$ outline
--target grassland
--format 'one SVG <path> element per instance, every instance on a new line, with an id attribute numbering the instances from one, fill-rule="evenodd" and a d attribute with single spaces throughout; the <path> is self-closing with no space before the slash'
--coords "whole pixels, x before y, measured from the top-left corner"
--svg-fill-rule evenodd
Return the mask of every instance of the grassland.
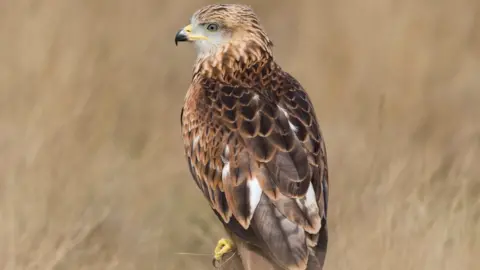
<path id="1" fill-rule="evenodd" d="M 0 269 L 53 269 L 57 270 L 154 269 L 210 269 L 213 246 L 224 232 L 191 180 L 184 159 L 180 135 L 179 114 L 189 82 L 195 52 L 189 45 L 174 47 L 174 34 L 205 1 L 115 0 L 2 0 L 0 9 Z M 253 5 L 276 46 L 275 53 L 281 65 L 299 79 L 311 95 L 327 142 L 331 178 L 330 235 L 327 269 L 344 270 L 422 270 L 480 269 L 480 4 L 477 0 L 363 0 L 255 1 L 242 1 Z"/>

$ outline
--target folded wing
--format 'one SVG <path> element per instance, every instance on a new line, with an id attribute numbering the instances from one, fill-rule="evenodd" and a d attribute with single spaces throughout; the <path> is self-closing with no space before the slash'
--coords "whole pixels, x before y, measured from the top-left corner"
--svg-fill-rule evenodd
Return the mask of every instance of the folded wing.
<path id="1" fill-rule="evenodd" d="M 263 249 L 281 265 L 290 269 L 304 269 L 309 255 L 309 247 L 315 246 L 322 220 L 325 216 L 326 201 L 325 190 L 322 183 L 326 181 L 326 160 L 324 146 L 313 109 L 308 97 L 299 84 L 293 78 L 274 91 L 226 86 L 218 84 L 202 85 L 204 96 L 197 97 L 201 102 L 194 108 L 185 108 L 182 114 L 182 120 L 186 151 L 192 175 L 217 214 L 227 226 Z M 238 232 L 240 225 L 244 232 Z"/>

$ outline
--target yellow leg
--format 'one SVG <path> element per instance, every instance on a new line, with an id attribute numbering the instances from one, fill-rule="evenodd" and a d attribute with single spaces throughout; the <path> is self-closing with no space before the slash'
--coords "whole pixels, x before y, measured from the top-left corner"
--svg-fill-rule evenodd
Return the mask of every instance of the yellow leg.
<path id="1" fill-rule="evenodd" d="M 229 252 L 235 248 L 235 246 L 232 240 L 224 238 L 223 238 L 219 240 L 216 247 L 215 246 L 214 255 L 215 260 L 219 261 L 221 260 L 223 255 Z"/>

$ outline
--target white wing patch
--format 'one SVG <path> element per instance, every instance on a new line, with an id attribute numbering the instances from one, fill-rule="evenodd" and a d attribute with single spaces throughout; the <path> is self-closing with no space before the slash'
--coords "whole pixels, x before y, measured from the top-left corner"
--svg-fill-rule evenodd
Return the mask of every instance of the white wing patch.
<path id="1" fill-rule="evenodd" d="M 230 166 L 228 162 L 226 163 L 225 164 L 222 170 L 222 181 L 226 181 L 224 180 L 229 176 L 230 170 Z"/>
<path id="2" fill-rule="evenodd" d="M 256 208 L 261 198 L 262 192 L 263 192 L 259 183 L 258 179 L 255 177 L 252 178 L 247 180 L 247 184 L 249 195 L 250 211 L 248 219 L 250 221 Z"/>
<path id="3" fill-rule="evenodd" d="M 289 121 L 289 125 L 293 132 L 296 133 L 298 130 L 299 129 L 295 126 Z"/>
<path id="4" fill-rule="evenodd" d="M 224 150 L 223 155 L 222 153 L 221 158 L 224 163 L 228 163 L 229 162 L 230 154 L 229 146 L 227 145 Z"/>
<path id="5" fill-rule="evenodd" d="M 307 191 L 304 197 L 296 199 L 296 202 L 300 209 L 306 213 L 309 220 L 313 228 L 312 229 L 317 232 L 320 230 L 321 226 L 321 221 L 319 213 L 318 205 L 316 199 L 315 191 L 314 191 L 312 183 L 310 183 Z"/>
<path id="6" fill-rule="evenodd" d="M 288 118 L 288 113 L 283 107 L 279 106 L 277 107 L 284 113 L 287 118 Z"/>
<path id="7" fill-rule="evenodd" d="M 249 210 L 250 210 L 248 214 L 247 221 L 246 219 L 247 225 L 245 226 L 249 226 L 254 213 L 261 199 L 263 192 L 259 182 L 257 178 L 255 177 L 254 177 L 250 179 L 247 179 L 247 190 L 249 198 L 248 197 L 249 206 Z M 226 181 L 226 180 L 230 175 L 230 165 L 227 161 L 224 166 L 222 170 L 222 181 Z"/>
<path id="8" fill-rule="evenodd" d="M 193 149 L 195 149 L 196 148 L 200 138 L 200 135 L 199 135 L 195 137 L 193 141 Z"/>
<path id="9" fill-rule="evenodd" d="M 318 212 L 318 206 L 316 200 L 316 198 L 312 183 L 310 183 L 307 191 L 305 197 L 305 205 L 309 211 L 313 211 Z"/>
<path id="10" fill-rule="evenodd" d="M 295 133 L 298 131 L 298 127 L 297 127 L 290 122 L 292 121 L 288 121 L 289 123 L 289 125 L 292 131 Z M 284 107 L 279 106 L 278 107 L 285 115 L 288 120 L 289 118 L 288 112 L 283 108 Z"/>

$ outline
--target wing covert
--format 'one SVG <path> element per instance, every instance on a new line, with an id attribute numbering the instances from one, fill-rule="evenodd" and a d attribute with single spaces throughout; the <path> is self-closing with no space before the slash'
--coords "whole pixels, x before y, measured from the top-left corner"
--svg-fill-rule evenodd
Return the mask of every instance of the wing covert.
<path id="1" fill-rule="evenodd" d="M 289 242 L 299 252 L 303 242 L 307 241 L 309 246 L 315 246 L 318 240 L 320 228 L 326 219 L 328 177 L 325 148 L 312 105 L 305 91 L 295 80 L 287 78 L 273 89 L 267 89 L 239 86 L 231 86 L 207 82 L 196 87 L 203 87 L 194 92 L 196 96 L 187 97 L 186 105 L 182 110 L 181 120 L 186 155 L 192 176 L 215 212 L 229 228 L 239 231 L 238 223 L 244 229 L 239 235 L 254 234 L 262 238 L 268 250 L 277 249 L 275 254 L 293 254 Z M 297 234 L 294 238 L 301 242 L 295 243 L 287 239 L 289 233 Z M 259 219 L 277 221 L 276 225 L 269 222 L 254 222 L 255 217 Z M 276 238 L 282 235 L 287 238 L 277 244 Z M 298 253 L 297 262 L 308 253 Z M 267 206 L 257 207 L 267 202 L 274 208 Z M 297 226 L 304 230 L 296 231 Z M 281 221 L 282 217 L 289 221 Z"/>
<path id="2" fill-rule="evenodd" d="M 197 97 L 197 106 L 196 110 L 184 109 L 183 115 L 185 147 L 192 174 L 199 187 L 210 201 L 212 207 L 227 224 L 232 214 L 244 228 L 248 228 L 254 210 L 260 199 L 261 194 L 265 193 L 281 212 L 291 220 L 303 226 L 313 233 L 317 231 L 320 225 L 320 219 L 317 205 L 322 194 L 321 173 L 325 166 L 321 166 L 321 140 L 313 110 L 306 94 L 294 84 L 288 84 L 276 91 L 213 84 L 203 86 L 203 97 Z"/>

